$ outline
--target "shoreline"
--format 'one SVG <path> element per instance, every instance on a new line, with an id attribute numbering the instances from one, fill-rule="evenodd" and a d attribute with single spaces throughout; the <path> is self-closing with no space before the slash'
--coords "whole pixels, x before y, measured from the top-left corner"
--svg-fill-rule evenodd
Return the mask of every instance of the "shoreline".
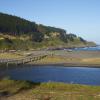
<path id="1" fill-rule="evenodd" d="M 34 67 L 35 66 L 57 66 L 60 67 L 58 66 L 69 67 L 81 67 L 94 68 L 100 68 L 100 64 L 78 64 L 74 63 L 76 64 L 72 63 L 49 63 L 45 64 L 28 64 L 24 66 L 30 65 Z"/>
<path id="2" fill-rule="evenodd" d="M 62 62 L 64 63 L 61 62 L 57 63 L 59 62 L 53 63 L 54 62 L 49 63 L 45 63 L 35 62 L 36 63 L 32 62 L 31 63 L 21 64 L 17 65 L 13 65 L 5 66 L 7 65 L 3 66 L 5 65 L 1 66 L 0 65 L 0 69 L 1 71 L 7 69 L 5 70 L 16 68 L 22 68 L 26 67 L 30 67 L 34 66 L 32 67 L 37 66 L 37 67 L 39 66 L 43 67 L 41 66 L 57 66 L 60 67 L 58 66 L 69 67 L 79 67 L 92 68 L 100 68 L 100 64 L 93 64 L 87 63 L 89 64 L 83 63 L 72 63 L 74 62 L 70 63 L 66 63 Z"/>
<path id="3" fill-rule="evenodd" d="M 12 65 L 14 66 L 7 66 L 9 67 L 3 66 L 3 68 L 0 68 L 0 74 L 1 72 L 0 77 L 1 78 L 6 75 L 5 73 L 9 70 L 15 69 L 18 68 L 18 69 L 23 68 L 27 68 L 30 67 L 28 68 L 33 67 L 48 67 L 46 66 L 57 67 L 55 66 L 60 67 L 64 67 L 69 68 L 67 67 L 71 67 L 75 68 L 73 67 L 87 68 L 100 68 L 100 64 L 80 64 L 76 63 L 78 64 L 74 63 L 46 63 L 42 64 L 44 63 L 40 64 L 41 63 L 31 64 L 28 63 L 23 65 L 22 64 L 17 66 Z M 3 71 L 5 72 L 2 72 Z"/>

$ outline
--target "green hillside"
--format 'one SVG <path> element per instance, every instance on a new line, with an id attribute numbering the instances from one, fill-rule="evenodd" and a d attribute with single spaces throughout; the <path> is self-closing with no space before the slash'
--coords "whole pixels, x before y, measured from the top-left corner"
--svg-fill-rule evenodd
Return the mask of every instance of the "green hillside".
<path id="1" fill-rule="evenodd" d="M 96 43 L 88 42 L 80 37 L 78 37 L 74 34 L 70 33 L 70 34 L 66 32 L 66 30 L 59 28 L 52 27 L 50 26 L 46 26 L 41 24 L 37 24 L 34 22 L 29 21 L 19 17 L 6 14 L 2 13 L 0 13 L 0 49 L 6 50 L 9 49 L 34 49 L 39 48 L 62 47 L 75 47 L 90 46 L 88 45 L 94 46 L 95 44 Z"/>

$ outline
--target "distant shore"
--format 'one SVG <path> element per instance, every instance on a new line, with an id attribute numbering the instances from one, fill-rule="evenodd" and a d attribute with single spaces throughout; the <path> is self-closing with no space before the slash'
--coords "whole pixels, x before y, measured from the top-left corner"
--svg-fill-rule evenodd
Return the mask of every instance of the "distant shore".
<path id="1" fill-rule="evenodd" d="M 57 66 L 70 67 L 83 67 L 96 68 L 100 68 L 100 64 L 80 64 L 76 63 L 78 64 L 68 63 L 51 63 L 53 64 L 49 63 L 47 64 L 32 64 L 30 65 L 34 67 L 35 66 Z M 27 65 L 26 67 L 28 67 Z"/>

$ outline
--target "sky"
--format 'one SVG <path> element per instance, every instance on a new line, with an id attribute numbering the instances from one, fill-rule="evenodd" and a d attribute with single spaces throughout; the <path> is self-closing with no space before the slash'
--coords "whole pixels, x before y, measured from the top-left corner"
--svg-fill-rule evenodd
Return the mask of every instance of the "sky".
<path id="1" fill-rule="evenodd" d="M 56 27 L 65 29 L 68 33 L 73 33 L 84 38 L 85 39 L 89 41 L 93 41 L 97 43 L 98 44 L 100 44 L 100 0 L 0 0 L 0 12 L 1 12 L 18 16 L 24 18 L 28 20 L 33 21 L 39 24 L 43 24 L 49 26 L 54 26 Z"/>

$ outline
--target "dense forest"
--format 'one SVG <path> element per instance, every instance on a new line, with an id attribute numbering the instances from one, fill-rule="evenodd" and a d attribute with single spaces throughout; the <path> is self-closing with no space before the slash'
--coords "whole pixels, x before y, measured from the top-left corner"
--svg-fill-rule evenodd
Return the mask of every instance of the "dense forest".
<path id="1" fill-rule="evenodd" d="M 52 27 L 50 26 L 46 26 L 41 24 L 37 24 L 34 22 L 29 21 L 25 19 L 15 16 L 2 13 L 0 13 L 0 49 L 3 48 L 4 50 L 4 48 L 8 49 L 6 48 L 14 49 L 19 48 L 19 49 L 23 47 L 23 48 L 27 49 L 26 48 L 45 47 L 50 46 L 69 46 L 69 48 L 72 44 L 73 46 L 78 44 L 82 45 L 86 45 L 87 43 L 87 41 L 80 37 L 78 37 L 74 34 L 70 33 L 69 35 L 66 31 L 66 30 L 59 28 Z"/>
<path id="2" fill-rule="evenodd" d="M 1 13 L 0 14 L 0 32 L 3 33 L 7 33 L 13 35 L 14 35 L 29 34 L 34 32 L 38 32 L 42 33 L 47 34 L 51 32 L 54 32 L 65 33 L 67 32 L 63 29 L 56 28 L 48 26 L 45 26 L 41 24 L 39 25 L 34 22 L 31 22 L 27 20 L 23 19 L 19 17 L 14 16 Z"/>

